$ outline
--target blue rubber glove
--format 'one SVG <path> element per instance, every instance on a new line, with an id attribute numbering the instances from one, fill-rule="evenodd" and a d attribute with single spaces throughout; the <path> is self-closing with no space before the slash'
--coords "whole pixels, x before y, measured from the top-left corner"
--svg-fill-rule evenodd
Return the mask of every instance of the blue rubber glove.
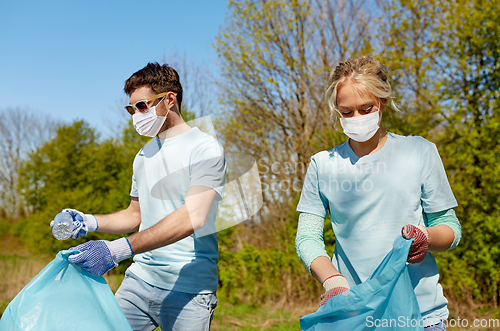
<path id="1" fill-rule="evenodd" d="M 71 255 L 68 257 L 68 261 L 80 267 L 92 276 L 101 276 L 113 268 L 117 266 L 119 262 L 132 256 L 133 254 L 132 250 L 127 238 L 124 237 L 113 241 L 98 240 L 100 241 L 89 241 L 70 249 L 75 249 L 80 251 L 80 253 Z"/>
<path id="2" fill-rule="evenodd" d="M 73 220 L 73 230 L 72 234 L 70 238 L 76 239 L 87 234 L 89 232 L 93 232 L 97 230 L 98 226 L 96 218 L 91 214 L 85 214 L 77 210 L 73 209 L 63 209 L 62 211 L 70 214 Z M 51 227 L 53 227 L 54 222 L 53 220 L 50 224 Z"/>

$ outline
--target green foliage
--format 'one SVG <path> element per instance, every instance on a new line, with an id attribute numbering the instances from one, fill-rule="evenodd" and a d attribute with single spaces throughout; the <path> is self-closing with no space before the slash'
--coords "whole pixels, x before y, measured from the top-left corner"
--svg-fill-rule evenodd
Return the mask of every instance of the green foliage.
<path id="1" fill-rule="evenodd" d="M 195 119 L 196 115 L 195 113 L 190 111 L 186 110 L 184 104 L 182 107 L 183 109 L 181 113 L 182 117 L 186 123 L 187 122 Z"/>
<path id="2" fill-rule="evenodd" d="M 500 132 L 499 104 L 500 76 L 500 28 L 498 24 L 500 17 L 500 1 L 457 0 L 453 1 L 430 0 L 416 1 L 392 0 L 381 4 L 384 12 L 382 21 L 383 47 L 380 56 L 391 74 L 394 89 L 398 91 L 397 100 L 403 111 L 384 114 L 384 127 L 395 133 L 421 135 L 436 143 L 439 149 L 454 193 L 458 202 L 457 215 L 462 225 L 462 241 L 456 249 L 436 255 L 445 288 L 460 298 L 465 298 L 472 294 L 475 299 L 498 304 L 500 277 L 497 266 L 500 262 L 500 256 L 497 243 L 500 239 L 499 224 L 500 209 L 499 188 L 500 173 L 498 136 Z"/>
<path id="3" fill-rule="evenodd" d="M 7 307 L 9 303 L 9 301 L 1 300 L 0 301 L 0 318 Z"/>
<path id="4" fill-rule="evenodd" d="M 335 241 L 335 234 L 334 234 L 331 222 L 330 216 L 328 213 L 328 215 L 325 219 L 323 238 L 323 240 L 325 244 L 325 248 L 329 256 L 332 257 L 334 253 Z"/>
<path id="5" fill-rule="evenodd" d="M 459 278 L 455 273 L 446 280 L 449 284 L 466 283 L 470 286 L 463 286 L 473 292 L 476 299 L 497 304 L 500 299 L 500 273 L 498 267 L 500 263 L 500 252 L 498 245 L 500 238 L 500 198 L 498 194 L 500 187 L 500 146 L 497 141 L 500 134 L 500 100 L 499 96 L 500 84 L 500 29 L 498 22 L 500 15 L 500 0 L 486 2 L 472 0 L 454 2 L 450 7 L 451 14 L 447 24 L 454 37 L 446 40 L 445 46 L 449 52 L 446 57 L 448 65 L 453 68 L 453 73 L 445 77 L 446 88 L 442 92 L 440 97 L 449 101 L 445 116 L 447 127 L 438 135 L 445 166 L 448 171 L 452 187 L 459 203 L 457 214 L 462 223 L 463 240 L 453 253 L 458 260 L 466 262 L 465 270 L 469 272 Z"/>
<path id="6" fill-rule="evenodd" d="M 2 218 L 0 218 L 0 238 L 6 234 L 9 233 L 10 229 L 10 222 Z"/>
<path id="7" fill-rule="evenodd" d="M 442 41 L 439 36 L 444 37 L 443 25 L 450 14 L 446 9 L 446 1 L 438 0 L 418 0 L 404 1 L 395 0 L 381 3 L 386 18 L 383 22 L 381 39 L 384 45 L 379 56 L 391 75 L 392 88 L 396 93 L 396 103 L 401 112 L 390 110 L 384 114 L 384 128 L 392 132 L 405 135 L 425 135 L 440 123 L 441 100 L 438 93 L 442 86 L 440 79 L 445 69 L 438 60 L 443 56 Z"/>
<path id="8" fill-rule="evenodd" d="M 279 233 L 283 236 L 270 248 L 259 250 L 254 245 L 243 244 L 243 248 L 238 251 L 227 250 L 227 246 L 219 245 L 219 283 L 218 296 L 227 302 L 234 304 L 245 303 L 258 306 L 263 302 L 275 302 L 280 300 L 309 302 L 320 296 L 322 288 L 320 284 L 312 278 L 306 268 L 299 259 L 295 251 L 295 239 L 298 216 L 298 212 L 290 212 L 287 224 L 296 224 L 286 228 L 285 230 Z M 333 250 L 332 241 L 332 232 L 330 227 L 330 234 L 325 234 L 327 247 Z M 257 225 L 253 225 L 243 230 L 252 232 Z M 218 234 L 218 238 L 224 235 L 224 231 Z"/>
<path id="9" fill-rule="evenodd" d="M 457 215 L 462 222 L 462 242 L 454 251 L 454 255 L 461 261 L 467 261 L 467 274 L 462 278 L 455 274 L 450 275 L 450 283 L 468 282 L 473 290 L 476 298 L 487 301 L 492 300 L 498 303 L 498 287 L 500 283 L 500 274 L 497 267 L 500 262 L 500 252 L 497 244 L 500 240 L 500 201 L 498 196 L 500 172 L 499 159 L 500 149 L 496 138 L 500 133 L 499 126 L 500 122 L 497 115 L 488 119 L 488 124 L 478 128 L 470 127 L 462 132 L 458 132 L 452 143 L 443 145 L 443 154 L 447 155 L 445 163 L 449 172 L 453 190 L 460 205 L 457 209 Z M 445 136 L 442 141 L 449 141 L 452 136 Z M 494 109 L 497 113 L 499 108 Z"/>
<path id="10" fill-rule="evenodd" d="M 318 298 L 320 285 L 309 281 L 310 275 L 294 252 L 286 252 L 277 248 L 261 251 L 250 245 L 244 245 L 243 250 L 236 252 L 220 251 L 219 272 L 219 285 L 218 296 L 233 304 L 242 303 L 242 302 L 257 305 L 266 301 L 276 301 L 286 298 L 290 300 L 311 300 L 311 293 L 316 292 Z"/>

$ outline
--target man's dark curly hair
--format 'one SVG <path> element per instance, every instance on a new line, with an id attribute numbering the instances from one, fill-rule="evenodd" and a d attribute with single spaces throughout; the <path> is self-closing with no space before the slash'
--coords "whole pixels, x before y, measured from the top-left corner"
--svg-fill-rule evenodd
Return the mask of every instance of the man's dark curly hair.
<path id="1" fill-rule="evenodd" d="M 179 112 L 181 109 L 183 91 L 177 71 L 166 64 L 161 65 L 157 63 L 148 63 L 145 67 L 131 75 L 125 82 L 124 90 L 126 94 L 130 96 L 136 89 L 145 86 L 149 87 L 157 94 L 165 92 L 173 92 L 177 94 L 176 99 L 178 104 Z"/>

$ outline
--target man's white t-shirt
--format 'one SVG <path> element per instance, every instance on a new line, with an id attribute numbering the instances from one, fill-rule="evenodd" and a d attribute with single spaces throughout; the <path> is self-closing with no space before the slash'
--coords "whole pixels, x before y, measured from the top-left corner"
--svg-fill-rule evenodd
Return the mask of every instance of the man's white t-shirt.
<path id="1" fill-rule="evenodd" d="M 185 204 L 186 195 L 190 187 L 203 186 L 215 189 L 217 195 L 203 229 L 175 243 L 134 256 L 134 261 L 129 270 L 149 284 L 165 289 L 188 293 L 213 293 L 217 290 L 218 278 L 217 268 L 218 258 L 218 246 L 216 233 L 210 227 L 214 227 L 218 203 L 222 199 L 226 170 L 223 147 L 214 138 L 195 127 L 179 135 L 168 139 L 154 138 L 143 147 L 136 156 L 133 165 L 133 175 L 130 195 L 139 199 L 141 218 L 140 231 L 151 227 Z"/>

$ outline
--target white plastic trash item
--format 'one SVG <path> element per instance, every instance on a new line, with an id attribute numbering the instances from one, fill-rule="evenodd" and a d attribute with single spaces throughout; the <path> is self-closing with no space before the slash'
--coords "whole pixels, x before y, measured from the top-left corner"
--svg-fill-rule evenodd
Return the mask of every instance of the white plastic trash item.
<path id="1" fill-rule="evenodd" d="M 52 231 L 54 237 L 59 240 L 64 240 L 69 239 L 73 231 L 73 221 L 72 217 L 69 213 L 65 212 L 61 212 L 55 216 Z"/>

